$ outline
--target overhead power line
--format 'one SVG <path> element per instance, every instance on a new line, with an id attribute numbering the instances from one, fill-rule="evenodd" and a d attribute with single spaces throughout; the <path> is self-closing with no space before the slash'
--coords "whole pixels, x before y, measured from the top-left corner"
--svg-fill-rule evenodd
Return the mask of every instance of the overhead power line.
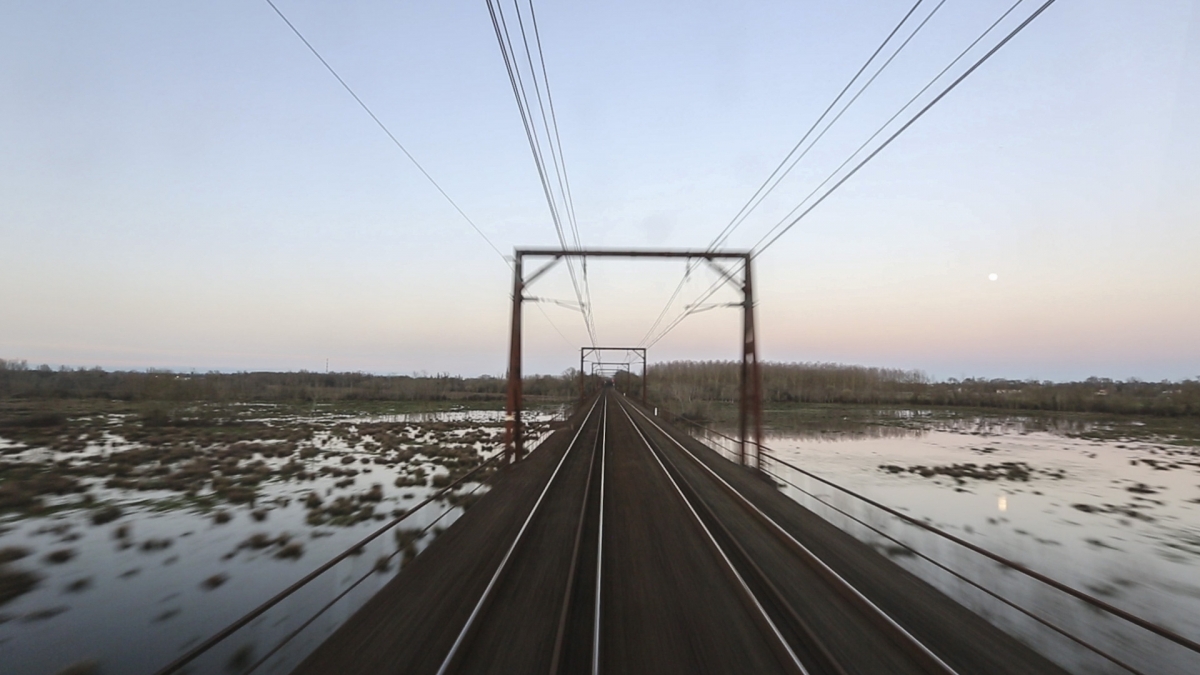
<path id="1" fill-rule="evenodd" d="M 805 156 L 825 134 L 874 82 L 942 6 L 946 0 L 942 0 L 934 8 L 826 126 L 801 153 L 800 150 L 826 118 L 859 80 L 906 24 L 925 0 L 917 0 L 860 67 L 786 155 L 723 229 L 714 238 L 706 249 L 711 251 L 722 245 Z M 685 272 L 665 305 L 639 344 L 644 345 L 659 327 L 686 283 L 695 261 L 687 261 Z"/>
<path id="2" fill-rule="evenodd" d="M 918 0 L 905 14 L 802 136 L 720 233 L 715 237 L 709 248 L 721 245 L 775 188 L 802 156 L 796 157 L 801 148 L 814 132 L 895 37 L 925 0 Z M 937 11 L 946 0 L 942 0 L 881 67 L 832 121 L 826 127 L 827 131 L 886 68 Z M 784 168 L 791 161 L 791 166 Z"/>
<path id="3" fill-rule="evenodd" d="M 553 329 L 570 347 L 575 347 L 576 343 L 570 340 L 562 331 L 552 319 L 542 306 L 538 303 L 534 303 L 535 305 L 542 314 Z"/>
<path id="4" fill-rule="evenodd" d="M 752 249 L 751 259 L 760 255 L 882 151 L 921 117 L 1053 4 L 1056 0 L 1047 0 L 978 59 L 870 153 L 811 204 L 792 220 L 787 220 L 800 209 L 876 138 L 881 134 L 906 110 L 981 42 L 1025 0 L 1018 0 L 973 41 L 857 149 L 794 209 L 767 232 Z M 702 294 L 699 299 L 687 308 L 653 338 L 649 345 L 656 343 L 691 314 L 719 289 L 722 281 L 720 279 Z"/>
<path id="5" fill-rule="evenodd" d="M 508 264 L 508 259 L 490 239 L 436 181 L 371 109 L 283 13 L 272 0 L 264 0 L 322 64 L 389 138 L 392 142 L 436 189 L 441 195 L 488 245 Z"/>
<path id="6" fill-rule="evenodd" d="M 689 305 L 644 346 L 648 349 L 656 344 L 688 317 L 705 310 L 704 303 L 718 291 L 727 281 L 726 277 L 719 276 L 694 302 Z M 744 264 L 730 271 L 731 275 L 735 276 L 744 270 Z"/>
<path id="7" fill-rule="evenodd" d="M 520 59 L 500 0 L 487 0 L 489 13 L 541 185 L 560 246 L 565 249 L 570 249 L 564 227 L 564 219 L 576 249 L 581 247 L 561 144 L 540 41 L 531 0 L 528 3 L 531 26 L 535 33 L 533 43 L 538 52 L 537 60 L 542 65 L 540 82 L 521 8 L 517 0 L 513 0 L 516 22 L 528 72 L 523 74 Z M 573 289 L 580 304 L 589 339 L 594 346 L 597 342 L 586 275 L 581 282 L 573 259 L 567 257 L 566 264 Z M 526 84 L 527 78 L 538 106 L 534 110 Z M 550 159 L 546 158 L 543 146 L 549 149 Z M 543 88 L 547 91 L 545 101 L 542 95 Z M 545 113 L 548 101 L 551 113 Z"/>
<path id="8" fill-rule="evenodd" d="M 689 260 L 685 262 L 685 271 L 680 281 L 655 320 L 637 346 L 649 346 L 647 343 L 656 330 L 661 324 L 675 301 L 685 286 L 689 278 L 694 267 L 693 261 Z"/>
<path id="9" fill-rule="evenodd" d="M 577 249 L 582 249 L 583 247 L 578 225 L 570 182 L 563 153 L 557 118 L 536 16 L 532 0 L 529 0 L 529 10 L 542 73 L 542 80 L 545 86 L 547 102 L 550 110 L 550 119 L 561 172 L 562 184 L 561 188 L 570 218 L 574 244 Z M 585 307 L 588 322 L 592 329 L 591 335 L 595 347 L 595 335 L 594 318 L 592 312 L 593 307 L 588 276 L 587 257 L 585 256 L 580 260 L 582 271 Z"/>
<path id="10" fill-rule="evenodd" d="M 759 240 L 752 255 L 756 257 L 772 245 L 890 144 L 977 69 L 1046 10 L 1056 0 L 1047 0 L 1043 4 L 1010 32 L 901 126 L 883 142 L 802 212 L 784 226 L 781 221 Z M 820 185 L 826 184 L 893 121 L 981 40 L 1024 0 L 1018 1 L 944 69 L 882 126 Z M 802 206 L 803 202 L 790 213 L 793 213 Z M 777 234 L 771 234 L 781 227 Z M 815 191 L 804 200 L 812 197 Z"/>
<path id="11" fill-rule="evenodd" d="M 511 267 L 510 261 L 464 212 L 458 205 L 407 150 L 387 127 L 321 55 L 287 17 L 279 9 L 271 0 L 265 0 L 283 21 L 364 110 L 389 138 L 421 172 L 425 177 L 485 241 L 507 266 Z M 536 305 L 555 332 L 569 345 L 573 344 L 540 305 Z"/>
<path id="12" fill-rule="evenodd" d="M 573 239 L 576 248 L 582 248 L 579 231 L 565 158 L 563 154 L 556 113 L 537 22 L 533 4 L 531 0 L 528 5 L 542 74 L 542 80 L 546 93 L 546 100 L 550 111 L 549 126 L 546 133 L 549 138 L 552 127 L 554 142 L 552 148 L 557 154 L 556 168 L 560 179 L 560 191 L 563 196 L 572 231 Z M 546 122 L 545 111 L 542 110 L 543 122 Z M 521 21 L 522 34 L 524 39 L 524 25 Z M 526 51 L 529 56 L 529 46 L 526 40 Z M 532 58 L 529 66 L 533 69 Z M 539 107 L 541 102 L 539 96 Z"/>

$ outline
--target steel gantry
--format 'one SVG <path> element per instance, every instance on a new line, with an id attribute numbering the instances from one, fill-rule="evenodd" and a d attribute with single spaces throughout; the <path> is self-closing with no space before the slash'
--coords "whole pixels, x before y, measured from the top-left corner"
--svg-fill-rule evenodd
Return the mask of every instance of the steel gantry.
<path id="1" fill-rule="evenodd" d="M 526 289 L 564 258 L 634 258 L 701 259 L 715 269 L 725 281 L 742 291 L 743 324 L 742 357 L 740 377 L 739 426 L 739 461 L 745 465 L 750 459 L 757 465 L 761 464 L 760 447 L 762 436 L 762 403 L 761 376 L 757 350 L 752 273 L 752 254 L 748 251 L 702 250 L 577 249 L 530 248 L 514 250 L 512 306 L 506 414 L 505 460 L 509 462 L 518 461 L 524 456 L 523 434 L 522 337 L 522 310 Z M 527 277 L 523 276 L 525 258 L 547 258 L 551 259 Z M 725 260 L 743 262 L 741 279 L 718 263 Z M 748 451 L 747 444 L 753 445 L 752 458 Z"/>
<path id="2" fill-rule="evenodd" d="M 579 381 L 581 400 L 585 394 L 585 359 L 589 356 L 595 356 L 599 358 L 606 352 L 614 352 L 632 354 L 634 358 L 640 360 L 641 366 L 641 402 L 645 405 L 647 398 L 647 349 L 643 347 L 615 347 L 600 346 L 596 347 L 580 347 L 580 356 Z M 613 362 L 595 361 L 593 365 L 626 365 L 625 371 L 629 372 L 628 366 L 630 362 Z"/>

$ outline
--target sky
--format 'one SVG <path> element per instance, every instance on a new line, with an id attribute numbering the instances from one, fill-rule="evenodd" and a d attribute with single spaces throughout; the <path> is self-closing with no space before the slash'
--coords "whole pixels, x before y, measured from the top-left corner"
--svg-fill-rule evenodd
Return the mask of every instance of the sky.
<path id="1" fill-rule="evenodd" d="M 506 370 L 512 278 L 506 262 L 423 176 L 265 2 L 19 2 L 7 4 L 0 35 L 0 359 L 118 369 L 317 370 L 500 375 Z M 761 359 L 916 368 L 938 377 L 1182 379 L 1200 377 L 1200 36 L 1200 1 L 1059 0 L 754 261 Z M 836 3 L 631 2 L 534 4 L 582 243 L 590 247 L 704 248 L 724 228 L 910 7 L 913 0 L 847 0 Z M 284 13 L 499 251 L 558 243 L 485 3 L 275 0 Z M 747 250 L 1013 2 L 949 0 L 726 244 Z M 682 261 L 591 261 L 588 278 L 599 345 L 640 344 L 685 272 Z M 588 338 L 579 312 L 557 304 L 529 303 L 525 313 L 525 371 L 557 373 L 572 367 Z M 737 309 L 718 308 L 689 317 L 650 347 L 649 361 L 739 358 L 740 316 Z M 529 289 L 532 296 L 570 300 L 575 294 L 561 265 Z M 693 269 L 668 318 L 684 310 L 716 277 L 704 266 Z M 1041 3 L 1025 0 L 1001 27 L 1009 29 Z M 739 299 L 732 287 L 711 298 L 719 304 Z M 925 0 L 916 17 L 939 5 Z"/>

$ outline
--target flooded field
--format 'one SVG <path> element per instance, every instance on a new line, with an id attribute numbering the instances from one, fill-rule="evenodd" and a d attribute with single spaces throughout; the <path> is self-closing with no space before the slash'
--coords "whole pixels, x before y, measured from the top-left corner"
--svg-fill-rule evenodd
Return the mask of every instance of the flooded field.
<path id="1" fill-rule="evenodd" d="M 1103 418 L 1085 415 L 1032 416 L 934 410 L 879 409 L 855 407 L 768 411 L 767 447 L 781 460 L 939 528 L 1194 640 L 1200 637 L 1200 423 L 1194 420 Z M 1149 664 L 1145 673 L 1200 673 L 1198 658 L 1177 645 L 1110 618 L 1088 606 L 932 534 L 923 531 L 781 463 L 767 459 L 763 466 L 777 477 L 784 492 L 1056 659 L 1075 673 L 1126 672 L 976 590 L 852 518 L 872 526 L 1008 598 L 1093 641 L 1132 664 Z M 732 452 L 732 442 L 709 436 L 709 443 Z"/>
<path id="2" fill-rule="evenodd" d="M 492 457 L 501 447 L 503 412 L 491 410 L 397 411 L 377 404 L 356 409 L 304 408 L 263 404 L 141 409 L 5 409 L 0 434 L 0 671 L 16 673 L 150 673 L 163 665 Z M 216 648 L 190 672 L 245 672 L 292 631 L 300 636 L 263 663 L 258 672 L 285 672 L 486 491 L 488 467 L 425 506 Z M 528 414 L 531 436 L 542 437 L 563 414 L 560 407 L 548 407 Z M 304 622 L 343 591 L 349 593 L 307 628 Z"/>
<path id="3" fill-rule="evenodd" d="M 249 404 L 130 409 L 111 406 L 26 409 L 9 405 L 0 417 L 0 657 L 4 673 L 151 673 L 483 462 L 499 450 L 503 413 L 493 410 L 414 411 L 375 404 L 337 408 Z M 1193 639 L 1200 636 L 1200 424 L 1186 420 L 1014 415 L 956 411 L 814 406 L 768 411 L 768 446 L 779 460 L 764 463 L 788 494 L 1078 673 L 1124 672 L 1115 665 L 1068 642 L 912 553 L 918 551 L 1128 660 L 1158 674 L 1200 672 L 1193 655 L 930 533 L 920 530 L 782 463 L 790 463 Z M 487 468 L 441 496 L 237 633 L 196 663 L 192 672 L 255 672 L 285 673 L 486 491 Z M 535 434 L 547 434 L 564 410 L 549 406 L 528 416 Z M 710 424 L 726 431 L 730 410 L 715 410 Z M 725 438 L 706 437 L 716 448 L 733 449 Z M 345 592 L 310 625 L 307 621 Z"/>

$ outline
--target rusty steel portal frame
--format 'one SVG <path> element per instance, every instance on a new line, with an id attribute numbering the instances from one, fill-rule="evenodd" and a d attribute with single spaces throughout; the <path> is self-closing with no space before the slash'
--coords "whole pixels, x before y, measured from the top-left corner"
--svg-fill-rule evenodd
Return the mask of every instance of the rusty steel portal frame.
<path id="1" fill-rule="evenodd" d="M 511 463 L 524 457 L 522 412 L 523 408 L 522 375 L 522 310 L 526 288 L 564 258 L 666 258 L 703 260 L 717 271 L 725 281 L 742 290 L 743 325 L 742 358 L 740 377 L 739 424 L 739 462 L 748 464 L 747 443 L 753 433 L 753 460 L 756 466 L 761 466 L 762 414 L 762 393 L 760 368 L 758 360 L 754 312 L 754 298 L 752 280 L 752 254 L 746 251 L 695 250 L 577 249 L 530 248 L 515 250 L 513 260 L 513 289 L 507 395 L 505 461 Z M 718 260 L 742 260 L 743 273 L 740 285 L 735 275 L 718 264 Z M 524 258 L 551 258 L 526 279 L 523 272 Z"/>
<path id="2" fill-rule="evenodd" d="M 642 371 L 641 402 L 645 405 L 647 398 L 647 348 L 641 347 L 611 347 L 600 346 L 596 347 L 580 347 L 580 357 L 579 380 L 581 401 L 585 394 L 585 383 L 584 364 L 586 355 L 595 355 L 602 358 L 603 352 L 619 352 L 632 353 L 641 358 Z M 595 361 L 592 365 L 629 365 L 629 362 L 613 362 Z M 593 375 L 596 370 L 593 366 Z M 624 372 L 629 372 L 627 367 Z"/>

